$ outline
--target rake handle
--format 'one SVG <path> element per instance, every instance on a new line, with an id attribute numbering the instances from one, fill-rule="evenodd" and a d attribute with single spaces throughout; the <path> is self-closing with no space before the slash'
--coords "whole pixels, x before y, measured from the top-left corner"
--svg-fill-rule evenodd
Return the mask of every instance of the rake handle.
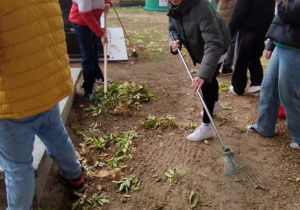
<path id="1" fill-rule="evenodd" d="M 107 95 L 107 53 L 108 55 L 107 50 L 107 43 L 105 42 L 103 47 L 104 51 L 104 95 L 105 99 Z M 104 28 L 106 35 L 107 33 L 107 14 L 108 13 L 104 12 L 104 22 L 105 26 L 104 27 L 106 28 Z"/>
<path id="2" fill-rule="evenodd" d="M 222 146 L 224 151 L 228 151 L 230 150 L 228 146 L 226 145 L 222 139 L 222 138 L 212 118 L 211 114 L 210 114 L 202 96 L 199 89 L 196 90 L 198 91 L 196 91 L 200 99 L 207 114 L 214 128 L 220 142 Z M 191 80 L 193 81 L 193 77 L 188 66 L 180 49 L 178 49 L 178 52 L 180 56 L 188 74 Z M 170 34 L 171 38 L 174 41 L 176 41 L 174 36 L 171 32 Z"/>
<path id="3" fill-rule="evenodd" d="M 112 5 L 112 6 L 120 23 L 122 27 L 125 34 L 126 38 L 128 41 L 130 45 L 131 49 L 134 49 L 132 44 L 129 38 L 125 29 L 119 16 L 113 4 Z"/>

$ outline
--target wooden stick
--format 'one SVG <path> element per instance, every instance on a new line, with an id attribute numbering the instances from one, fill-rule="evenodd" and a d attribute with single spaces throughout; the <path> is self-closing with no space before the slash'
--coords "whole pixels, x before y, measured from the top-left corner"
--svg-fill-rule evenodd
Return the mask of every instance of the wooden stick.
<path id="1" fill-rule="evenodd" d="M 105 43 L 103 47 L 104 49 L 104 94 L 106 100 L 107 94 L 107 43 Z M 105 27 L 104 25 L 104 30 L 107 36 L 107 20 L 106 22 L 107 17 L 106 17 L 107 15 L 105 11 L 104 14 L 104 21 Z"/>

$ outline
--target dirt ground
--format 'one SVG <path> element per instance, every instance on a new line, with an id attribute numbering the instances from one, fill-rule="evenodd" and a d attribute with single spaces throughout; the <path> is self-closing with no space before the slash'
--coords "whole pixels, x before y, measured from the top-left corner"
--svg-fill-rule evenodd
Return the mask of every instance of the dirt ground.
<path id="1" fill-rule="evenodd" d="M 128 33 L 133 39 L 139 58 L 131 58 L 128 62 L 108 63 L 108 77 L 121 82 L 129 81 L 144 85 L 155 95 L 156 101 L 142 104 L 142 108 L 133 111 L 131 116 L 125 115 L 113 115 L 105 112 L 95 117 L 84 111 L 82 107 L 87 107 L 91 102 L 84 99 L 79 87 L 76 91 L 75 100 L 66 125 L 73 142 L 84 163 L 92 165 L 96 161 L 105 161 L 105 154 L 110 152 L 110 148 L 105 149 L 96 157 L 92 151 L 85 153 L 80 145 L 83 141 L 82 137 L 76 134 L 74 127 L 86 130 L 92 122 L 99 122 L 99 136 L 105 136 L 116 129 L 120 132 L 134 130 L 140 134 L 134 139 L 131 154 L 132 158 L 125 161 L 126 167 L 116 176 L 116 172 L 104 177 L 94 177 L 86 179 L 87 191 L 89 195 L 104 193 L 109 201 L 103 208 L 98 207 L 94 209 L 129 210 L 179 210 L 190 209 L 189 195 L 193 190 L 198 196 L 197 205 L 192 209 L 220 209 L 241 210 L 245 209 L 270 210 L 293 210 L 300 209 L 300 203 L 299 199 L 300 191 L 299 173 L 300 155 L 299 151 L 289 148 L 291 137 L 287 131 L 284 119 L 278 119 L 275 138 L 266 138 L 254 133 L 245 132 L 245 126 L 254 123 L 257 117 L 259 94 L 238 96 L 227 91 L 221 91 L 219 101 L 225 109 L 214 116 L 214 120 L 224 141 L 237 156 L 245 161 L 262 179 L 259 185 L 255 187 L 256 181 L 246 178 L 245 182 L 231 176 L 222 177 L 224 170 L 224 154 L 220 143 L 215 133 L 207 142 L 187 142 L 186 137 L 193 129 L 182 130 L 177 128 L 164 130 L 160 132 L 153 129 L 145 129 L 141 127 L 140 122 L 145 121 L 149 114 L 161 117 L 166 114 L 175 115 L 177 124 L 186 125 L 190 123 L 199 124 L 201 120 L 200 113 L 202 106 L 198 96 L 189 88 L 190 80 L 182 63 L 179 56 L 171 55 L 168 51 L 168 21 L 165 12 L 154 12 L 136 8 L 119 10 L 119 14 Z M 47 181 L 47 185 L 41 201 L 41 209 L 71 209 L 71 205 L 75 201 L 66 187 L 60 184 L 56 178 L 57 166 L 54 164 Z M 130 192 L 130 198 L 124 198 L 124 193 L 119 193 L 117 184 L 111 182 L 133 174 L 139 176 L 141 191 Z M 184 169 L 185 173 L 177 182 L 170 184 L 165 175 L 165 171 L 176 168 Z M 219 75 L 218 80 L 220 84 L 228 84 L 231 77 Z M 119 26 L 111 10 L 111 17 L 108 24 Z M 188 56 L 185 57 L 192 71 L 197 68 L 192 66 Z M 160 48 L 150 43 L 156 41 L 160 43 Z M 71 67 L 80 67 L 79 63 L 72 63 Z M 97 169 L 112 171 L 104 167 Z M 148 39 L 144 39 L 143 34 L 147 34 Z M 251 175 L 253 171 L 247 170 Z M 144 41 L 138 43 L 139 39 Z"/>

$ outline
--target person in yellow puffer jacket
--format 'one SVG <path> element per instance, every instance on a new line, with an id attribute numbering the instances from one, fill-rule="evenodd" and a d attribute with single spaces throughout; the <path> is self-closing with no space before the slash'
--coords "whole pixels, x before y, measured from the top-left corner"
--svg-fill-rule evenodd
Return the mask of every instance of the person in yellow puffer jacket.
<path id="1" fill-rule="evenodd" d="M 84 191 L 84 185 L 81 174 L 81 165 L 75 154 L 75 150 L 62 121 L 59 110 L 58 102 L 73 92 L 73 85 L 69 65 L 69 60 L 66 50 L 65 37 L 60 7 L 58 0 L 0 0 L 0 127 L 0 164 L 5 174 L 8 210 L 20 209 L 25 210 L 31 209 L 35 185 L 35 179 L 32 154 L 35 134 L 39 137 L 44 144 L 49 155 L 57 161 L 59 168 L 59 178 L 75 190 Z"/>

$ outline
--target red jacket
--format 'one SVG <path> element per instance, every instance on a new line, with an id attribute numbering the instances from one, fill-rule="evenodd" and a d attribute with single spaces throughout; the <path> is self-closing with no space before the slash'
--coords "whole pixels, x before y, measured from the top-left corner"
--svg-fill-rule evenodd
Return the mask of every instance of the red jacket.
<path id="1" fill-rule="evenodd" d="M 105 4 L 109 3 L 112 7 L 112 3 L 111 0 L 73 0 L 72 3 L 71 12 L 70 10 L 69 20 L 74 23 L 79 25 L 88 26 L 94 33 L 100 37 L 104 32 L 100 25 L 100 17 L 102 14 Z"/>

